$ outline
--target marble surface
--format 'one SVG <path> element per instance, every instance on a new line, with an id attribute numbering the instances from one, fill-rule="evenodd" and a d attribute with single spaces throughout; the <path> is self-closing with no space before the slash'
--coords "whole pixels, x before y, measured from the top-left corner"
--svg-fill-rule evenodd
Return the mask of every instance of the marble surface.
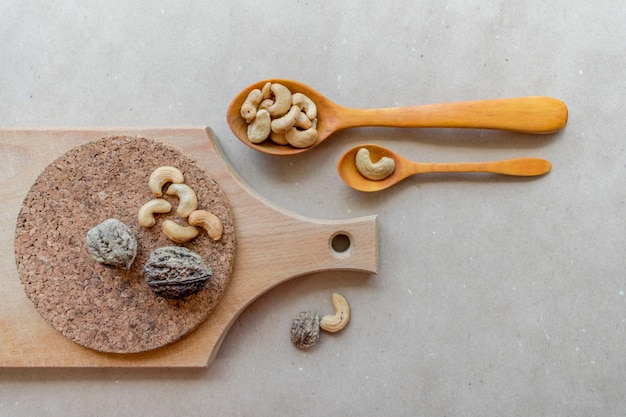
<path id="1" fill-rule="evenodd" d="M 0 127 L 147 126 L 210 125 L 230 163 L 245 182 L 274 204 L 307 217 L 337 219 L 379 214 L 380 274 L 326 272 L 310 275 L 279 286 L 259 298 L 239 317 L 208 370 L 0 369 L 0 416 L 210 415 L 501 416 L 620 416 L 626 414 L 626 226 L 625 222 L 626 130 L 626 9 L 622 1 L 499 1 L 283 2 L 53 1 L 45 2 L 5 0 L 0 15 Z M 561 133 L 542 137 L 489 131 L 362 128 L 342 131 L 314 150 L 291 158 L 266 157 L 241 144 L 229 130 L 224 116 L 231 98 L 247 85 L 272 76 L 303 81 L 340 104 L 355 107 L 383 107 L 529 95 L 549 95 L 565 100 L 570 110 L 569 124 Z M 384 144 L 412 159 L 427 162 L 487 160 L 533 155 L 553 161 L 553 172 L 539 179 L 515 179 L 481 175 L 433 175 L 410 179 L 385 192 L 366 194 L 348 189 L 337 176 L 335 165 L 342 152 L 366 141 Z M 331 311 L 330 293 L 342 292 L 353 304 L 353 321 L 341 334 L 323 336 L 318 345 L 305 352 L 293 348 L 288 335 L 291 318 L 301 310 Z"/>

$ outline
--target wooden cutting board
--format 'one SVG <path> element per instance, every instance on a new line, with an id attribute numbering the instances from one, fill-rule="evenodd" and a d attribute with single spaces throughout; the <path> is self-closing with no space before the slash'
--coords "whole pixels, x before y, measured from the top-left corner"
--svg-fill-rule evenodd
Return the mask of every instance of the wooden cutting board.
<path id="1" fill-rule="evenodd" d="M 378 261 L 376 216 L 347 220 L 315 220 L 287 212 L 263 200 L 238 178 L 221 154 L 209 129 L 198 127 L 184 128 L 33 129 L 0 129 L 0 208 L 0 298 L 0 367 L 205 367 L 212 361 L 230 327 L 241 312 L 259 296 L 279 284 L 292 278 L 319 271 L 338 269 L 362 271 L 369 274 L 377 272 Z M 39 315 L 24 291 L 16 267 L 14 241 L 16 221 L 26 194 L 43 170 L 57 158 L 77 146 L 105 137 L 123 135 L 144 137 L 163 141 L 179 148 L 187 155 L 191 155 L 219 186 L 228 199 L 234 220 L 236 233 L 236 248 L 235 261 L 229 283 L 220 301 L 209 316 L 199 327 L 177 342 L 146 352 L 127 354 L 104 353 L 86 348 L 66 338 Z M 338 235 L 349 237 L 349 248 L 337 250 L 332 247 L 333 238 Z"/>

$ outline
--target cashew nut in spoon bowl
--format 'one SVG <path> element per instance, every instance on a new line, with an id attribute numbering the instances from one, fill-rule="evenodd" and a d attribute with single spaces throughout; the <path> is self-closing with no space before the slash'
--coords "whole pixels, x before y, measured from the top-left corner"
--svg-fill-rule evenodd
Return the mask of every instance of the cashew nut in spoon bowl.
<path id="1" fill-rule="evenodd" d="M 386 156 L 384 156 L 374 163 L 371 159 L 370 153 L 367 148 L 360 148 L 356 155 L 355 161 L 357 169 L 361 175 L 372 180 L 381 180 L 390 176 L 395 171 L 395 163 L 394 159 Z"/>

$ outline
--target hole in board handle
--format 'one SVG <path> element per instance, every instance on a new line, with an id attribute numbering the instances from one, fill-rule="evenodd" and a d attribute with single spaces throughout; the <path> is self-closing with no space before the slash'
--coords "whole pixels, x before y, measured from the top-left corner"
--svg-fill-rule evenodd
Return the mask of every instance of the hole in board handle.
<path id="1" fill-rule="evenodd" d="M 338 231 L 332 235 L 329 241 L 330 250 L 336 258 L 346 258 L 350 256 L 352 252 L 352 239 L 350 235 L 346 232 L 342 231 Z"/>

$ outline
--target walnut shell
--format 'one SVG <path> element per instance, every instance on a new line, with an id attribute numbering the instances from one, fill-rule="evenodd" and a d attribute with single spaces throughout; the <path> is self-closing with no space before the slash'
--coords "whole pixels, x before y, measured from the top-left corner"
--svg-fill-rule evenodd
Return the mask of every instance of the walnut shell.
<path id="1" fill-rule="evenodd" d="M 309 312 L 302 312 L 292 321 L 291 332 L 291 341 L 297 348 L 306 349 L 314 345 L 319 340 L 320 326 L 320 320 L 319 315 Z"/>
<path id="2" fill-rule="evenodd" d="M 96 261 L 108 267 L 117 268 L 129 269 L 134 261 L 137 253 L 137 241 L 136 237 L 133 233 L 125 224 L 114 218 L 109 218 L 88 231 L 86 239 L 88 251 Z"/>
<path id="3" fill-rule="evenodd" d="M 201 256 L 184 247 L 174 246 L 160 247 L 152 252 L 143 269 L 145 281 L 154 293 L 165 298 L 180 299 L 185 298 L 201 290 L 212 276 L 211 268 L 205 264 Z"/>

